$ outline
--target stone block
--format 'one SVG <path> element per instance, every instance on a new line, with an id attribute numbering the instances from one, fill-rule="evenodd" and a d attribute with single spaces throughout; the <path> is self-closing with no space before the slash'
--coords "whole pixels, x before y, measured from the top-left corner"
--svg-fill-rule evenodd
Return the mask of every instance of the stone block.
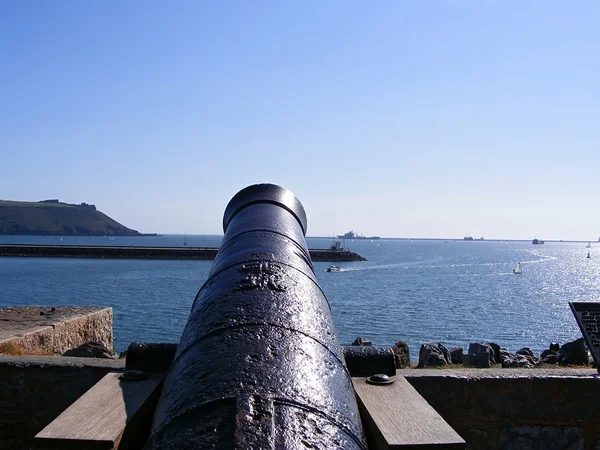
<path id="1" fill-rule="evenodd" d="M 60 307 L 38 306 L 16 307 L 0 308 L 0 320 L 2 324 L 0 331 L 0 348 L 5 347 L 9 344 L 21 349 L 26 353 L 37 354 L 61 354 L 70 349 L 91 341 L 99 341 L 112 350 L 113 341 L 112 320 L 112 308 L 100 307 Z"/>

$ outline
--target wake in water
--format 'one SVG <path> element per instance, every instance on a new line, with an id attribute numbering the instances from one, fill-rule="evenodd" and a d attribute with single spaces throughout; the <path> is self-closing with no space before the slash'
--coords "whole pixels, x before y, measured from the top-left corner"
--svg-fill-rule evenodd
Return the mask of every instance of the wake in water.
<path id="1" fill-rule="evenodd" d="M 525 263 L 527 264 L 531 264 L 543 262 L 548 261 L 555 260 L 558 258 L 557 257 L 546 255 L 539 254 L 538 252 L 527 250 L 527 252 L 534 256 L 539 257 L 539 259 L 526 261 L 521 261 L 521 264 Z"/>
<path id="2" fill-rule="evenodd" d="M 473 263 L 455 264 L 419 265 L 416 263 L 398 263 L 363 267 L 341 268 L 339 272 L 347 272 L 371 270 L 386 270 L 401 269 L 405 270 L 412 269 L 429 269 L 475 267 L 498 266 L 506 266 L 507 262 L 493 262 L 489 263 Z M 541 255 L 531 251 L 527 251 L 531 254 L 539 258 L 521 261 L 521 264 L 532 264 L 544 262 L 557 259 L 556 257 L 545 255 Z M 496 275 L 513 275 L 512 271 L 505 273 L 494 274 Z"/>

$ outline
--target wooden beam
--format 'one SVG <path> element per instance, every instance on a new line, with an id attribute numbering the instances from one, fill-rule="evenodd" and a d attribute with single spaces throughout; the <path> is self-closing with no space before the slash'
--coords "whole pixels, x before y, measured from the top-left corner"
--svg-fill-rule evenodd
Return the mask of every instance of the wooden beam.
<path id="1" fill-rule="evenodd" d="M 388 385 L 374 385 L 366 383 L 366 378 L 352 378 L 357 398 L 362 421 L 367 435 L 369 449 L 405 449 L 416 448 L 420 450 L 429 449 L 466 449 L 466 443 L 411 385 L 403 376 L 391 377 L 396 381 Z"/>
<path id="2" fill-rule="evenodd" d="M 137 416 L 148 415 L 148 409 L 154 410 L 154 404 L 158 396 L 158 389 L 164 376 L 164 373 L 151 373 L 146 379 L 133 381 L 123 381 L 118 378 L 123 373 L 111 372 L 91 388 L 45 428 L 35 436 L 36 448 L 82 449 L 118 449 L 121 442 L 127 425 Z"/>

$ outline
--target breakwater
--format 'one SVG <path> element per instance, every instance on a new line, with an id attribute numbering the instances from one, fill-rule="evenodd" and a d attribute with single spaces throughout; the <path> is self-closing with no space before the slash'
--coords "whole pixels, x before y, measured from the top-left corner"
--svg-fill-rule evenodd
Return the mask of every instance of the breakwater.
<path id="1" fill-rule="evenodd" d="M 9 244 L 0 244 L 0 256 L 9 257 L 54 257 L 87 258 L 132 259 L 214 260 L 219 248 L 201 247 L 159 247 L 137 246 L 97 246 L 51 245 Z M 366 259 L 356 253 L 346 250 L 309 249 L 312 261 L 325 262 L 365 261 Z"/>

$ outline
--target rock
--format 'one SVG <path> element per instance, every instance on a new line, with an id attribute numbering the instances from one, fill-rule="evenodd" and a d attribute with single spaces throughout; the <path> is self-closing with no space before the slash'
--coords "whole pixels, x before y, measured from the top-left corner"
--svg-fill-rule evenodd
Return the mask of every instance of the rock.
<path id="1" fill-rule="evenodd" d="M 61 356 L 77 357 L 100 358 L 112 359 L 115 357 L 110 350 L 101 342 L 94 342 L 92 341 L 79 346 L 73 349 L 67 351 Z"/>
<path id="2" fill-rule="evenodd" d="M 493 364 L 494 358 L 494 351 L 491 346 L 487 343 L 470 343 L 468 353 L 468 365 L 473 367 L 482 368 L 489 368 Z"/>
<path id="3" fill-rule="evenodd" d="M 120 352 L 118 358 L 119 359 L 126 359 L 127 355 L 127 350 Z"/>
<path id="4" fill-rule="evenodd" d="M 494 353 L 494 359 L 493 364 L 500 364 L 501 362 L 500 350 L 500 346 L 499 345 L 494 343 L 488 342 Z"/>
<path id="5" fill-rule="evenodd" d="M 396 368 L 403 368 L 410 367 L 410 357 L 409 348 L 407 343 L 403 341 L 398 341 L 392 348 L 395 356 Z"/>
<path id="6" fill-rule="evenodd" d="M 560 347 L 559 354 L 559 364 L 564 365 L 587 365 L 589 361 L 587 350 L 584 343 L 584 339 L 580 338 L 572 342 L 567 343 Z"/>
<path id="7" fill-rule="evenodd" d="M 444 358 L 449 365 L 451 362 L 450 353 L 448 349 L 442 344 L 441 343 L 437 343 L 437 346 L 444 356 Z"/>
<path id="8" fill-rule="evenodd" d="M 542 363 L 551 364 L 558 364 L 559 359 L 560 355 L 558 351 L 549 350 L 547 349 L 542 352 L 540 356 L 540 360 Z"/>
<path id="9" fill-rule="evenodd" d="M 538 358 L 535 354 L 530 348 L 525 347 L 520 349 L 516 352 L 516 355 L 521 355 L 526 357 L 530 362 L 534 366 L 539 363 L 539 359 Z"/>
<path id="10" fill-rule="evenodd" d="M 525 347 L 520 349 L 515 353 L 518 354 L 528 356 L 532 358 L 537 359 L 537 357 L 534 353 L 530 348 Z"/>
<path id="11" fill-rule="evenodd" d="M 559 343 L 551 343 L 549 349 L 549 350 L 558 352 L 560 350 L 560 346 Z"/>
<path id="12" fill-rule="evenodd" d="M 421 346 L 419 354 L 419 361 L 418 368 L 431 367 L 438 367 L 447 365 L 448 361 L 445 357 L 443 351 L 436 344 L 430 343 L 426 343 Z"/>
<path id="13" fill-rule="evenodd" d="M 455 347 L 450 350 L 450 359 L 452 364 L 463 364 L 463 351 L 462 347 Z"/>
<path id="14" fill-rule="evenodd" d="M 501 363 L 503 368 L 508 368 L 513 361 L 515 356 L 515 355 L 511 353 L 507 350 L 505 349 L 501 349 L 500 352 L 500 357 Z"/>
<path id="15" fill-rule="evenodd" d="M 361 338 L 362 337 L 357 337 L 353 342 L 351 345 L 354 346 L 371 346 L 372 344 L 372 342 L 370 340 Z"/>
<path id="16" fill-rule="evenodd" d="M 508 367 L 511 368 L 534 368 L 535 364 L 531 361 L 532 358 L 526 355 L 520 354 L 515 354 L 513 359 L 509 362 Z"/>

